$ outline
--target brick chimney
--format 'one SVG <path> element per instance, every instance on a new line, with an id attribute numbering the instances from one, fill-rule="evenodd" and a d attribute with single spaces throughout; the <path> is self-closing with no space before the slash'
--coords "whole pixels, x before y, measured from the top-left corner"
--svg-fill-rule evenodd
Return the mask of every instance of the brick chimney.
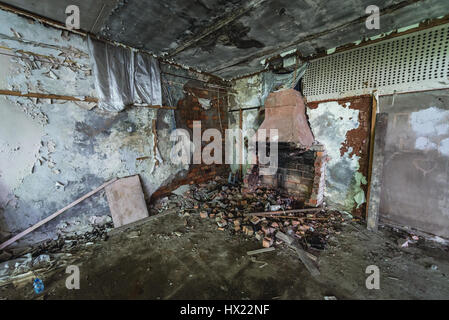
<path id="1" fill-rule="evenodd" d="M 278 129 L 279 142 L 293 143 L 302 148 L 308 148 L 314 143 L 314 138 L 308 123 L 305 111 L 305 106 L 301 93 L 293 89 L 288 89 L 270 93 L 265 102 L 265 119 L 259 129 Z"/>

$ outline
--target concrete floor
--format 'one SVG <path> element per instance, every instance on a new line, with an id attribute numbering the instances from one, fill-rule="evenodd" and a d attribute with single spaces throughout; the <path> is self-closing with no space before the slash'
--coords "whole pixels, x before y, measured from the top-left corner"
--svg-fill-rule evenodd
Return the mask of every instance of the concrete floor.
<path id="1" fill-rule="evenodd" d="M 330 238 L 327 249 L 321 252 L 319 259 L 320 276 L 313 279 L 291 249 L 280 247 L 274 251 L 257 255 L 255 261 L 246 255 L 246 251 L 260 248 L 261 244 L 253 237 L 249 238 L 243 235 L 232 235 L 227 231 L 220 231 L 211 220 L 199 218 L 197 213 L 188 218 L 179 217 L 176 213 L 168 213 L 133 228 L 112 234 L 108 240 L 74 249 L 73 254 L 79 257 L 75 263 L 80 267 L 81 286 L 79 290 L 68 290 L 65 286 L 66 277 L 65 268 L 56 269 L 40 275 L 46 285 L 44 294 L 36 295 L 30 282 L 15 287 L 11 285 L 0 288 L 0 297 L 8 299 L 268 299 L 321 299 L 325 296 L 334 296 L 338 299 L 449 299 L 449 258 L 448 249 L 432 242 L 422 240 L 412 247 L 400 248 L 397 243 L 398 235 L 387 228 L 376 233 L 367 232 L 362 225 L 352 222 L 342 225 L 341 233 Z M 367 266 L 375 264 L 380 268 L 380 290 L 368 290 L 365 285 Z M 430 267 L 436 264 L 437 270 Z"/>

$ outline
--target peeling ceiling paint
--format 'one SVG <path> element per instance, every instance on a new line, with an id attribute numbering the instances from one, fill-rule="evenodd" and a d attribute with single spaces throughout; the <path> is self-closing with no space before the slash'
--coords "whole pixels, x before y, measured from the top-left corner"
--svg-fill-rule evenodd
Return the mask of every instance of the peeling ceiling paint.
<path id="1" fill-rule="evenodd" d="M 320 0 L 282 0 L 272 1 L 262 0 L 242 1 L 204 0 L 188 1 L 180 0 L 158 1 L 118 0 L 113 1 L 63 0 L 7 0 L 3 2 L 61 22 L 65 21 L 65 7 L 70 3 L 79 5 L 81 13 L 81 27 L 88 32 L 96 25 L 93 31 L 107 39 L 148 51 L 160 56 L 165 55 L 177 62 L 227 79 L 231 79 L 263 70 L 260 61 L 275 55 L 297 49 L 302 56 L 307 56 L 367 38 L 371 38 L 390 31 L 408 27 L 424 20 L 437 18 L 449 13 L 449 2 L 438 0 L 350 0 L 343 2 Z M 365 9 L 368 5 L 377 5 L 381 10 L 380 30 L 368 30 L 365 25 L 366 16 Z"/>

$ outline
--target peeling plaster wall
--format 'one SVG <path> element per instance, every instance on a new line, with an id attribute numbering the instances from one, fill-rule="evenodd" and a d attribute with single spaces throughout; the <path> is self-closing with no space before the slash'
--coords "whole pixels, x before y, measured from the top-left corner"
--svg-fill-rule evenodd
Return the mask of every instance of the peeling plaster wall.
<path id="1" fill-rule="evenodd" d="M 147 200 L 160 187 L 178 175 L 184 168 L 171 164 L 169 156 L 171 144 L 168 138 L 175 125 L 174 111 L 132 107 L 120 113 L 105 112 L 89 103 L 7 96 L 0 96 L 0 231 L 4 234 L 15 234 L 45 218 L 113 177 L 120 177 L 139 174 Z M 64 95 L 78 97 L 95 97 L 86 41 L 82 37 L 57 30 L 7 12 L 0 11 L 0 45 L 4 54 L 0 55 L 0 89 Z M 100 192 L 76 206 L 21 240 L 18 244 L 29 243 L 55 237 L 59 234 L 80 233 L 93 230 L 89 217 L 109 215 L 109 209 L 104 193 Z M 157 121 L 158 149 L 154 148 L 153 120 Z M 181 95 L 183 91 L 172 90 L 175 95 Z M 135 160 L 139 157 L 149 157 L 144 160 Z M 21 59 L 9 55 L 20 56 L 29 59 Z"/>
<path id="2" fill-rule="evenodd" d="M 381 185 L 379 213 L 381 222 L 410 227 L 449 239 L 449 93 L 448 89 L 381 97 L 379 106 L 382 113 L 386 113 L 388 117 L 387 129 L 385 139 L 383 170 L 381 177 Z"/>
<path id="3" fill-rule="evenodd" d="M 230 100 L 230 110 L 244 109 L 263 106 L 268 93 L 265 92 L 263 84 L 263 76 L 260 74 L 255 76 L 238 80 L 233 83 L 233 88 L 236 93 L 234 94 Z M 258 109 L 243 110 L 242 130 L 252 130 L 256 131 L 263 121 L 263 114 L 260 114 Z M 239 129 L 240 113 L 237 111 L 229 113 L 229 129 Z M 239 164 L 231 164 L 231 169 L 234 174 L 240 168 Z M 243 173 L 252 165 L 248 164 L 242 167 Z M 244 159 L 248 158 L 244 154 L 243 155 Z"/>
<path id="4" fill-rule="evenodd" d="M 331 205 L 351 213 L 357 216 L 364 216 L 365 212 L 369 146 L 369 133 L 371 113 L 371 105 L 372 97 L 364 96 L 333 101 L 319 102 L 309 102 L 307 112 L 311 128 L 316 140 L 323 144 L 329 156 L 329 160 L 326 171 L 326 180 L 325 201 Z"/>
<path id="5" fill-rule="evenodd" d="M 310 124 L 316 140 L 324 145 L 329 158 L 326 175 L 326 184 L 325 195 L 326 201 L 343 207 L 352 209 L 354 200 L 348 196 L 351 191 L 351 181 L 354 175 L 359 169 L 358 156 L 350 156 L 351 150 L 346 151 L 341 157 L 340 149 L 345 141 L 347 132 L 358 127 L 358 110 L 349 109 L 350 103 L 342 105 L 335 101 L 327 102 L 319 103 L 316 109 L 307 109 Z"/>

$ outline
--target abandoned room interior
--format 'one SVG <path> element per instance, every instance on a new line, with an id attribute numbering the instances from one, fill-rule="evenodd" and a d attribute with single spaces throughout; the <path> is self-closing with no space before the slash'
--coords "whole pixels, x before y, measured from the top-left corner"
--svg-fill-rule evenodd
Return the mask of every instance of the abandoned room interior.
<path id="1" fill-rule="evenodd" d="M 0 0 L 0 300 L 125 299 L 172 300 L 282 300 L 449 299 L 449 1 L 435 0 L 236 0 L 156 1 L 134 0 Z"/>

